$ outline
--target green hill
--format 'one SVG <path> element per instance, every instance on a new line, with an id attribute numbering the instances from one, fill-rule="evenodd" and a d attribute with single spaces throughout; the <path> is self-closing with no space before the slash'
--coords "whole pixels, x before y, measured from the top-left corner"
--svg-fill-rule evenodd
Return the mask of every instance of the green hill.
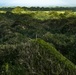
<path id="1" fill-rule="evenodd" d="M 29 42 L 13 45 L 0 45 L 0 68 L 1 66 L 0 70 L 0 74 L 3 75 L 75 75 L 76 73 L 76 66 L 70 61 L 57 51 L 52 44 L 50 44 L 40 39 L 32 40 L 32 39 L 28 41 Z"/>

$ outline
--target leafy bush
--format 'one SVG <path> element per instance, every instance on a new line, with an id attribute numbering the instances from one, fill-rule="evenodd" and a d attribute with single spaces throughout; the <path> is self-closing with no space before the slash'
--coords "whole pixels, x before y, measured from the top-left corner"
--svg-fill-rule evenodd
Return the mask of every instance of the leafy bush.
<path id="1" fill-rule="evenodd" d="M 75 65 L 66 58 L 55 49 L 52 44 L 50 44 L 40 39 L 32 40 L 32 39 L 28 41 L 28 42 L 20 44 L 12 45 L 7 44 L 5 45 L 0 45 L 0 74 L 3 75 L 27 75 L 25 74 L 30 75 L 30 74 L 32 75 L 36 74 L 37 75 L 48 75 L 46 74 L 50 75 L 48 74 L 56 75 L 60 75 L 58 74 L 63 75 L 63 74 L 66 75 L 74 75 L 76 74 L 76 70 Z"/>

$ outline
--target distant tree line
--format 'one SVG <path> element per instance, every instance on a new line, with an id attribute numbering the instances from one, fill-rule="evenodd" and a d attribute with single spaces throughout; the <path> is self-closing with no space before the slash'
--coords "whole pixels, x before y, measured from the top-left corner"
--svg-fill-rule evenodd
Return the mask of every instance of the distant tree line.
<path id="1" fill-rule="evenodd" d="M 52 10 L 57 11 L 69 10 L 76 11 L 76 7 L 22 7 L 22 8 L 33 11 L 48 11 Z M 10 11 L 16 7 L 3 7 L 1 8 L 0 9 L 0 10 L 9 11 Z"/>

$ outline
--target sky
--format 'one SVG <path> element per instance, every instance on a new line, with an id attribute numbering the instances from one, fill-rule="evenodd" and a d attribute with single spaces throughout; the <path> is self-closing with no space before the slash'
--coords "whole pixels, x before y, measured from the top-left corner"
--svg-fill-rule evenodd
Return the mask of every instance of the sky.
<path id="1" fill-rule="evenodd" d="M 55 6 L 65 6 L 63 7 L 68 6 L 72 7 L 76 6 L 76 0 L 0 0 L 0 6 L 25 6 L 29 7 L 34 6 L 46 7 Z"/>

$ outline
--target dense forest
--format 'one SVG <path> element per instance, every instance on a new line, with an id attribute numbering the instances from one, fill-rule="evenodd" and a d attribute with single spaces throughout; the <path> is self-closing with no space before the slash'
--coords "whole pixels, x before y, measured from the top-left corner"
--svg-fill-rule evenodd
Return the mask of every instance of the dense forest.
<path id="1" fill-rule="evenodd" d="M 63 7 L 49 8 L 43 8 L 29 7 L 31 8 L 23 7 L 17 7 L 13 8 L 9 7 L 11 8 L 0 8 L 0 75 L 76 75 L 76 11 L 76 7 L 67 8 Z"/>

